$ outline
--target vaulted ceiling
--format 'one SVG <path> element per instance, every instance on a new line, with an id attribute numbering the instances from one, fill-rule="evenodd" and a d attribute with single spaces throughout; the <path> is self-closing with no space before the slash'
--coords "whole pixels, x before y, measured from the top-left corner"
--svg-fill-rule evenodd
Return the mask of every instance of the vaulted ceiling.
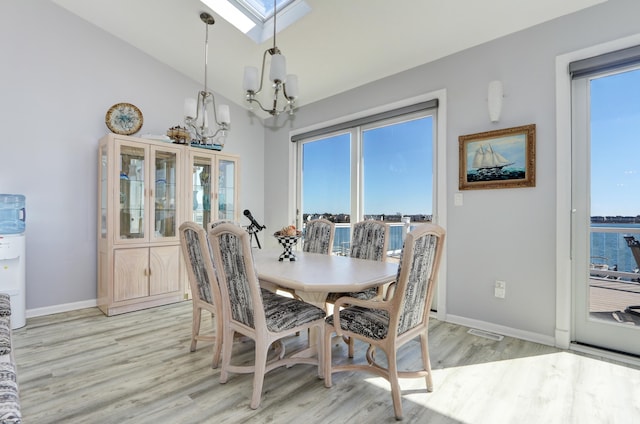
<path id="1" fill-rule="evenodd" d="M 307 104 L 523 29 L 603 2 L 608 0 L 306 0 L 312 12 L 277 34 L 277 44 L 287 59 L 288 72 L 298 74 L 300 89 L 299 105 Z M 55 3 L 197 81 L 204 83 L 204 25 L 199 17 L 200 12 L 208 11 L 217 21 L 209 30 L 209 88 L 239 104 L 243 103 L 242 79 L 245 64 L 260 67 L 263 51 L 272 46 L 272 39 L 258 45 L 197 0 L 51 0 Z"/>

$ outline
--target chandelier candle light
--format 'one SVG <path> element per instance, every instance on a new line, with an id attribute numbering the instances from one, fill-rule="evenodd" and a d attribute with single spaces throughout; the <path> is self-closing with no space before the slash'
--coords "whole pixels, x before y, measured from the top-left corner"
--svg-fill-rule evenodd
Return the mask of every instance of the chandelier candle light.
<path id="1" fill-rule="evenodd" d="M 279 115 L 281 112 L 288 111 L 289 115 L 293 115 L 295 107 L 295 101 L 298 96 L 298 80 L 296 75 L 286 74 L 286 60 L 279 49 L 276 45 L 276 19 L 277 13 L 276 4 L 276 0 L 274 0 L 273 27 L 273 47 L 266 50 L 263 55 L 261 75 L 258 80 L 258 68 L 250 66 L 245 67 L 243 84 L 243 88 L 246 93 L 246 99 L 251 108 L 254 102 L 264 111 L 273 116 Z M 269 77 L 274 91 L 271 109 L 265 108 L 255 96 L 262 91 L 267 55 L 268 53 L 271 57 Z M 278 104 L 280 92 L 286 101 L 285 105 L 279 108 Z"/>
<path id="2" fill-rule="evenodd" d="M 216 108 L 214 95 L 207 87 L 208 35 L 209 26 L 214 24 L 215 20 L 210 14 L 204 12 L 200 14 L 200 18 L 205 24 L 206 29 L 205 38 L 204 90 L 199 92 L 197 99 L 191 98 L 185 99 L 184 107 L 185 123 L 192 133 L 192 144 L 199 147 L 205 147 L 220 150 L 224 147 L 225 140 L 227 132 L 230 128 L 230 111 L 228 105 L 220 105 Z M 217 128 L 213 129 L 209 127 L 208 108 L 213 109 L 213 118 Z"/>

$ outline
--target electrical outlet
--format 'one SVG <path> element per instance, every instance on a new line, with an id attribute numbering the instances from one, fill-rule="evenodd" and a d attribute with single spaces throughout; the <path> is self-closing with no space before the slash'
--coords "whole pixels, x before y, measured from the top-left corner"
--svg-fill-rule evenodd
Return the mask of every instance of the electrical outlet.
<path id="1" fill-rule="evenodd" d="M 505 298 L 506 292 L 506 282 L 504 281 L 497 280 L 495 281 L 494 290 L 494 296 L 498 298 Z"/>

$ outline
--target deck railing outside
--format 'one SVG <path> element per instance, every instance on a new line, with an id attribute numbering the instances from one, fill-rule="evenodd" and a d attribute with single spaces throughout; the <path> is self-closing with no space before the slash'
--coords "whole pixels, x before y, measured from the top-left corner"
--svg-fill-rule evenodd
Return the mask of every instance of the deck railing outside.
<path id="1" fill-rule="evenodd" d="M 603 277 L 629 279 L 635 280 L 639 278 L 638 271 L 638 265 L 631 249 L 628 245 L 625 236 L 633 236 L 637 239 L 640 239 L 640 225 L 634 224 L 599 224 L 591 226 L 590 242 L 591 252 L 591 264 L 590 275 L 597 277 Z"/>

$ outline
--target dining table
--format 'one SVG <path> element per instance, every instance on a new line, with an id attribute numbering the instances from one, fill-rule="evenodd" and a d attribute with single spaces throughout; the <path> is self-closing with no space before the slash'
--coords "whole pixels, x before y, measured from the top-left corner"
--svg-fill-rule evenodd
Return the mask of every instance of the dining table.
<path id="1" fill-rule="evenodd" d="M 291 290 L 304 301 L 325 309 L 325 301 L 328 294 L 332 292 L 357 292 L 395 281 L 398 267 L 398 263 L 375 261 L 348 257 L 348 256 L 331 255 L 299 251 L 295 252 L 296 259 L 292 261 L 287 260 L 279 261 L 281 250 L 269 248 L 270 249 L 253 249 L 254 261 L 260 283 L 272 287 L 281 287 Z"/>

